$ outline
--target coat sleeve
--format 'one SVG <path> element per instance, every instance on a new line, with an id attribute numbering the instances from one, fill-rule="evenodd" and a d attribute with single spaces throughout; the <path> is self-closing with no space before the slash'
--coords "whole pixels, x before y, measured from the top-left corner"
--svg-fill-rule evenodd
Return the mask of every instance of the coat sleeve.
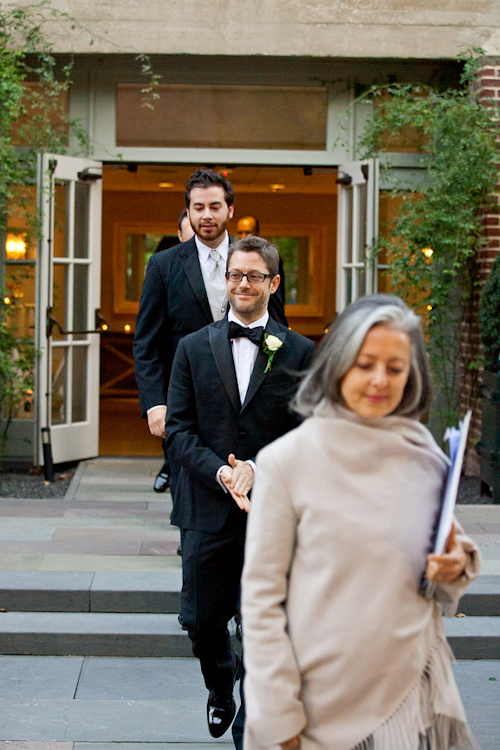
<path id="1" fill-rule="evenodd" d="M 190 361 L 186 351 L 186 346 L 183 338 L 178 345 L 173 364 L 167 404 L 166 437 L 168 452 L 174 462 L 188 470 L 212 489 L 221 489 L 216 480 L 216 475 L 219 468 L 227 463 L 216 455 L 210 448 L 203 444 L 197 429 L 198 419 L 195 388 Z"/>
<path id="2" fill-rule="evenodd" d="M 455 614 L 460 600 L 470 582 L 476 578 L 480 571 L 481 559 L 479 549 L 473 540 L 467 536 L 455 517 L 454 521 L 456 533 L 456 538 L 462 545 L 467 555 L 467 562 L 465 570 L 457 580 L 449 584 L 440 584 L 436 585 L 434 597 L 440 608 L 443 615 L 453 617 Z"/>
<path id="3" fill-rule="evenodd" d="M 167 388 L 165 354 L 165 339 L 167 335 L 166 324 L 166 311 L 167 303 L 165 286 L 158 266 L 157 259 L 153 255 L 148 265 L 141 295 L 134 339 L 133 348 L 136 379 L 139 390 L 141 412 L 144 417 L 148 409 L 157 405 L 166 404 L 166 392 Z"/>
<path id="4" fill-rule="evenodd" d="M 305 711 L 300 698 L 301 678 L 291 641 L 288 634 L 286 605 L 288 573 L 293 560 L 298 519 L 294 510 L 285 478 L 281 475 L 272 447 L 262 450 L 257 461 L 257 472 L 247 530 L 242 588 L 242 608 L 246 675 L 245 686 L 247 720 L 249 729 L 265 747 L 278 744 L 300 734 L 306 723 Z"/>

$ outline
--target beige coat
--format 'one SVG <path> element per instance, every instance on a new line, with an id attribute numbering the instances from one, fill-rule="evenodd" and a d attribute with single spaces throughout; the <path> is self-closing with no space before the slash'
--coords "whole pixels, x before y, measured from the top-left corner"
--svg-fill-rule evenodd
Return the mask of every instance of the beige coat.
<path id="1" fill-rule="evenodd" d="M 419 736 L 428 733 L 432 750 L 476 747 L 465 722 L 465 716 L 450 667 L 448 651 L 436 603 L 417 594 L 420 576 L 425 567 L 426 548 L 448 462 L 423 425 L 400 416 L 368 421 L 341 407 L 330 407 L 260 452 L 249 520 L 243 583 L 243 621 L 246 676 L 245 688 L 247 712 L 244 750 L 271 748 L 300 733 L 303 750 L 349 750 L 372 747 L 376 750 L 419 750 Z M 470 579 L 477 574 L 479 562 L 474 543 L 462 536 L 470 557 L 467 571 L 455 585 L 438 588 L 435 594 L 452 610 Z"/>

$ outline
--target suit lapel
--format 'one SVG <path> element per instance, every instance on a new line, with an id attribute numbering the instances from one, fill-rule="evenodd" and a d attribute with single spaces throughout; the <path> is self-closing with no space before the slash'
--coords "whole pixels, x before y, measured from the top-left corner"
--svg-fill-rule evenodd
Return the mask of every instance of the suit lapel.
<path id="1" fill-rule="evenodd" d="M 231 344 L 228 338 L 228 322 L 226 317 L 220 326 L 212 326 L 208 327 L 209 338 L 212 351 L 217 368 L 232 404 L 236 411 L 239 412 L 241 407 L 240 399 L 233 357 L 231 348 Z"/>
<path id="2" fill-rule="evenodd" d="M 179 251 L 180 261 L 187 278 L 187 280 L 191 287 L 196 298 L 200 304 L 207 319 L 207 323 L 213 322 L 213 319 L 207 295 L 200 265 L 195 241 L 194 237 L 182 244 L 185 245 Z"/>
<path id="3" fill-rule="evenodd" d="M 267 375 L 265 371 L 268 361 L 268 356 L 261 347 L 259 349 L 248 387 L 244 402 L 241 408 L 242 412 L 246 408 L 257 392 Z M 264 333 L 274 335 L 284 342 L 286 338 L 286 331 L 270 317 Z"/>

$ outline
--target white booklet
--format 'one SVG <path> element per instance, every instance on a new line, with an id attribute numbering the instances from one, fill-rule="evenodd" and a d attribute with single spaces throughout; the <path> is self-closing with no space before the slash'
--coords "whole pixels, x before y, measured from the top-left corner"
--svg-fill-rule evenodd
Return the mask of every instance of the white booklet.
<path id="1" fill-rule="evenodd" d="M 445 552 L 447 540 L 451 530 L 463 463 L 472 413 L 470 409 L 457 428 L 448 427 L 443 438 L 449 443 L 449 455 L 451 462 L 445 483 L 441 505 L 438 516 L 431 546 L 432 553 L 441 555 Z M 422 588 L 429 599 L 433 594 L 435 585 L 428 581 L 424 576 Z"/>

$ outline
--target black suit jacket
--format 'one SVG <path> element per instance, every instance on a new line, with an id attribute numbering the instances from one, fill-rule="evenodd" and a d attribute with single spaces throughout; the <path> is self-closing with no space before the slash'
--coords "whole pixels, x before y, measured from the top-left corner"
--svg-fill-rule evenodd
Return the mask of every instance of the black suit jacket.
<path id="1" fill-rule="evenodd" d="M 144 417 L 149 407 L 166 403 L 172 363 L 179 341 L 185 336 L 213 322 L 194 237 L 186 242 L 157 253 L 150 258 L 143 286 L 137 319 L 133 346 L 136 378 L 138 387 L 141 412 Z M 269 307 L 270 316 L 287 326 L 282 299 L 276 294 L 271 296 Z"/>
<path id="2" fill-rule="evenodd" d="M 275 355 L 271 370 L 264 374 L 268 358 L 260 348 L 252 373 L 245 402 L 241 405 L 230 341 L 228 337 L 228 322 L 226 318 L 182 339 L 179 344 L 173 366 L 168 398 L 166 432 L 170 458 L 181 468 L 171 522 L 184 528 L 215 532 L 221 529 L 231 509 L 237 508 L 234 499 L 222 490 L 215 477 L 219 468 L 227 463 L 229 452 L 243 460 L 254 458 L 261 448 L 299 424 L 299 418 L 288 406 L 298 384 L 297 373 L 308 368 L 314 352 L 314 343 L 270 319 L 265 331 L 279 337 L 284 343 Z M 244 511 L 237 511 L 244 518 Z"/>

